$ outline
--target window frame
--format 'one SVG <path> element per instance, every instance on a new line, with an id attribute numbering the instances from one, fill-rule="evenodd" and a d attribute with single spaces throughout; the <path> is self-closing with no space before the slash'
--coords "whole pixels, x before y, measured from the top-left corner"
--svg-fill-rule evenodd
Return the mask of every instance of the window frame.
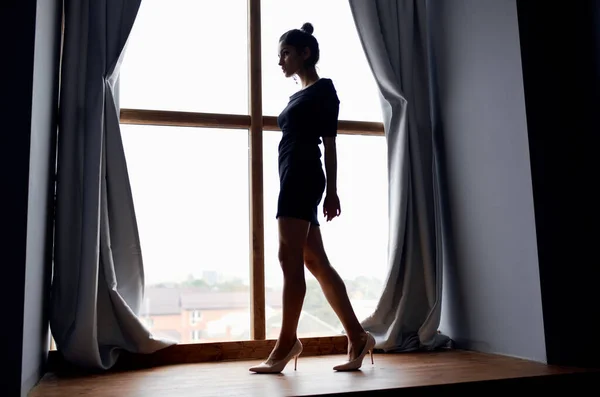
<path id="1" fill-rule="evenodd" d="M 261 33 L 261 0 L 248 0 L 248 62 L 249 82 L 248 86 L 249 115 L 134 109 L 120 109 L 120 123 L 124 124 L 235 129 L 248 131 L 249 145 L 249 161 L 250 251 L 250 302 L 251 340 L 266 340 L 264 253 L 264 218 L 263 195 L 263 131 L 279 131 L 276 117 L 263 115 L 262 102 Z M 383 124 L 378 122 L 354 121 L 339 120 L 338 125 L 338 134 L 384 136 Z"/>
<path id="2" fill-rule="evenodd" d="M 248 28 L 248 66 L 249 80 L 248 89 L 249 115 L 136 109 L 126 108 L 120 109 L 120 123 L 138 125 L 196 127 L 247 130 L 249 141 L 249 177 L 250 249 L 249 253 L 251 340 L 213 343 L 178 344 L 149 355 L 140 355 L 124 352 L 115 369 L 134 369 L 157 365 L 227 360 L 232 359 L 257 359 L 266 357 L 275 344 L 275 340 L 266 340 L 265 295 L 263 177 L 263 131 L 279 131 L 276 117 L 264 115 L 262 107 L 261 30 L 261 0 L 247 0 Z M 344 335 L 319 337 L 301 338 L 304 345 L 303 355 L 310 356 L 326 354 L 344 354 L 347 348 L 347 339 Z M 339 120 L 337 134 L 376 136 L 385 136 L 383 123 L 377 122 Z M 48 369 L 52 371 L 69 366 L 57 351 L 51 351 L 48 362 Z"/>

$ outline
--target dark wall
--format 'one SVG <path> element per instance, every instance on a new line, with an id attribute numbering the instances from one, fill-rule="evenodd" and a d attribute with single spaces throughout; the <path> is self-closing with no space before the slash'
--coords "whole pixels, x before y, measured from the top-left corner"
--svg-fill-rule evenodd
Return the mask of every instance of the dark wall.
<path id="1" fill-rule="evenodd" d="M 36 8 L 36 0 L 7 0 L 0 5 L 0 35 L 4 54 L 0 63 L 0 74 L 3 78 L 3 89 L 0 93 L 0 119 L 2 131 L 0 135 L 0 171 L 2 175 L 2 192 L 0 196 L 2 212 L 2 238 L 0 238 L 0 251 L 2 255 L 3 278 L 7 280 L 0 289 L 0 301 L 3 305 L 5 326 L 0 327 L 0 338 L 3 342 L 3 374 L 0 378 L 0 390 L 7 391 L 7 396 L 20 395 L 21 378 L 26 261 L 26 245 L 31 115 Z"/>
<path id="2" fill-rule="evenodd" d="M 597 138 L 600 134 L 600 1 L 590 0 L 553 4 L 522 0 L 450 0 L 442 2 L 431 1 L 442 120 L 444 131 L 454 254 L 444 273 L 444 303 L 442 329 L 457 341 L 459 346 L 477 350 L 525 357 L 560 365 L 598 366 L 597 321 L 600 317 L 600 262 L 596 247 L 599 236 L 600 172 Z"/>
<path id="3" fill-rule="evenodd" d="M 530 167 L 516 0 L 432 0 L 430 4 L 432 33 L 445 152 L 444 166 L 447 176 L 448 209 L 451 217 L 452 260 L 445 263 L 441 330 L 456 342 L 457 347 L 524 358 L 544 362 L 546 358 Z"/>
<path id="4" fill-rule="evenodd" d="M 61 0 L 38 0 L 37 7 L 31 113 L 28 205 L 27 214 L 27 235 L 24 316 L 21 387 L 22 395 L 32 388 L 43 374 L 49 347 L 48 305 L 51 270 L 51 263 L 53 203 L 55 151 L 60 33 Z"/>
<path id="5" fill-rule="evenodd" d="M 600 196 L 598 192 L 600 177 L 598 137 L 600 133 L 599 39 L 598 10 L 600 2 L 593 0 L 554 3 L 517 0 L 518 10 L 534 200 L 547 356 L 550 364 L 597 366 L 600 355 L 600 345 L 597 341 L 597 323 L 600 316 L 600 260 L 598 256 L 599 216 Z"/>
<path id="6" fill-rule="evenodd" d="M 2 355 L 3 367 L 0 385 L 1 395 L 12 396 L 25 395 L 40 377 L 48 347 L 48 325 L 44 313 L 49 282 L 50 258 L 48 225 L 53 155 L 53 141 L 55 134 L 55 112 L 57 89 L 58 48 L 60 0 L 42 1 L 30 0 L 4 0 L 0 6 L 0 33 L 3 55 L 0 62 L 0 74 L 3 78 L 0 106 L 1 131 L 0 136 L 0 171 L 2 175 L 2 188 L 0 202 L 2 210 L 2 237 L 0 241 L 4 282 L 0 292 L 0 297 L 4 310 L 4 326 L 0 327 L 0 338 L 3 342 Z"/>

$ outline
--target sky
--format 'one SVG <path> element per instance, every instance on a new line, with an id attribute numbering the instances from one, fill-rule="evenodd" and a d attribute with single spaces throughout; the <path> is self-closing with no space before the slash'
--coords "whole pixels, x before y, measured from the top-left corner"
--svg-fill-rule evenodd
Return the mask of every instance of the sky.
<path id="1" fill-rule="evenodd" d="M 121 128 L 136 211 L 147 284 L 182 281 L 191 275 L 200 279 L 204 271 L 217 271 L 226 277 L 249 278 L 248 132 L 244 130 L 122 125 Z M 143 0 L 129 40 L 120 73 L 120 107 L 125 108 L 186 111 L 214 113 L 248 114 L 247 0 Z M 278 65 L 278 38 L 288 29 L 301 27 L 305 21 L 313 23 L 321 54 L 317 73 L 333 80 L 340 97 L 340 120 L 382 121 L 379 95 L 356 31 L 347 0 L 314 1 L 262 0 L 262 58 L 263 110 L 266 115 L 275 116 L 286 106 L 289 96 L 301 87 L 292 80 L 284 77 Z M 332 264 L 345 279 L 366 276 L 385 280 L 387 273 L 387 161 L 385 137 L 338 135 L 338 189 L 342 210 L 341 216 L 328 223 L 320 216 L 325 247 Z M 265 266 L 266 286 L 281 285 L 282 277 L 277 258 L 277 222 L 275 217 L 278 189 L 277 150 L 281 131 L 265 131 L 263 140 L 264 162 Z"/>

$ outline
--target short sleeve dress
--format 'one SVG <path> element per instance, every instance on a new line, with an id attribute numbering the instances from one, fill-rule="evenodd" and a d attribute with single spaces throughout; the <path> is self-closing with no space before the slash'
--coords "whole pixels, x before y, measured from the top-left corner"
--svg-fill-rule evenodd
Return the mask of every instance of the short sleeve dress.
<path id="1" fill-rule="evenodd" d="M 282 132 L 282 136 L 278 150 L 280 189 L 278 201 L 277 217 L 290 217 L 308 221 L 312 224 L 319 226 L 317 209 L 322 199 L 326 184 L 325 176 L 321 160 L 321 151 L 319 145 L 323 137 L 335 137 L 337 133 L 337 127 L 340 102 L 331 79 L 321 78 L 310 86 L 297 92 L 291 96 L 288 104 L 278 117 L 278 124 Z"/>

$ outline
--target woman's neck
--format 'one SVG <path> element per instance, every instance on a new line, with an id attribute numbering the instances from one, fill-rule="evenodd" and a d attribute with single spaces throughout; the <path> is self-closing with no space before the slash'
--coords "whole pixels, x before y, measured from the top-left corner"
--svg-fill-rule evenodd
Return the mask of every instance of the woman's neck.
<path id="1" fill-rule="evenodd" d="M 297 73 L 297 74 L 301 81 L 303 89 L 315 83 L 320 78 L 314 68 L 309 69 L 311 70 L 302 71 Z"/>

